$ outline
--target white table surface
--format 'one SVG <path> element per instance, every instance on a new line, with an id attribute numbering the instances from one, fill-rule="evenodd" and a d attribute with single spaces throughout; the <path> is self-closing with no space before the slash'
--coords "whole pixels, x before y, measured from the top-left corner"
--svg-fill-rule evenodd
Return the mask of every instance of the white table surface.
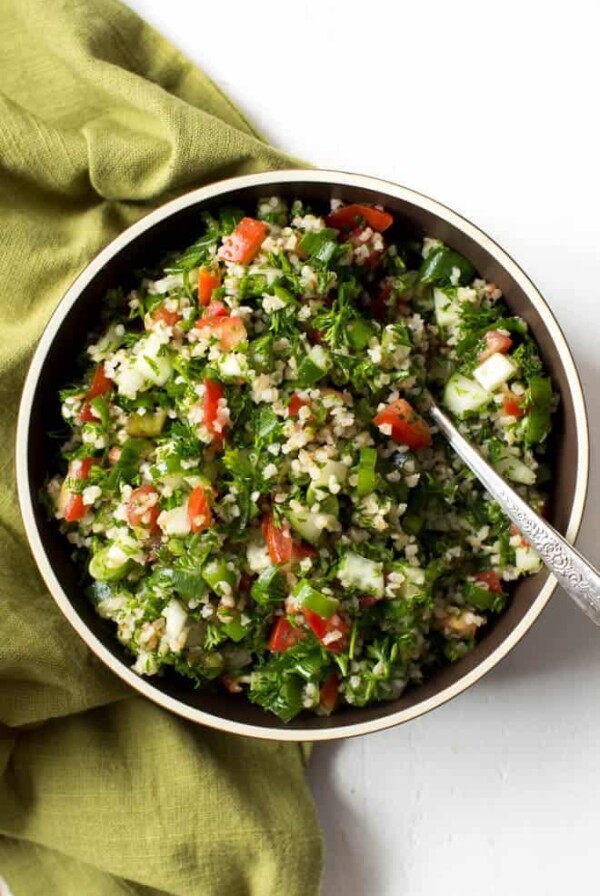
<path id="1" fill-rule="evenodd" d="M 257 3 L 180 0 L 128 0 L 129 4 L 164 32 L 222 87 L 275 144 L 319 165 L 384 176 L 435 197 L 479 224 L 519 261 L 548 299 L 571 344 L 583 380 L 591 417 L 593 474 L 580 547 L 600 563 L 598 494 L 600 354 L 600 267 L 598 98 L 600 63 L 597 41 L 600 7 L 596 2 L 430 0 L 426 3 L 263 0 Z M 473 689 L 428 716 L 391 731 L 315 748 L 310 777 L 326 837 L 324 896 L 529 896 L 597 893 L 598 845 L 600 838 L 600 634 L 560 592 L 534 628 L 506 660 Z"/>

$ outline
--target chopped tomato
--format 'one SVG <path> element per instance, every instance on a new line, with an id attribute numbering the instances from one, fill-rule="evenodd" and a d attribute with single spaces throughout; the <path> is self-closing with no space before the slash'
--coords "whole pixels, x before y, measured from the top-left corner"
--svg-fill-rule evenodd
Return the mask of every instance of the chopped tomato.
<path id="1" fill-rule="evenodd" d="M 218 252 L 218 258 L 228 261 L 246 265 L 256 256 L 266 235 L 268 228 L 265 223 L 249 217 L 244 217 L 229 236 L 227 236 Z"/>
<path id="2" fill-rule="evenodd" d="M 292 560 L 298 562 L 306 558 L 313 558 L 317 555 L 317 551 L 313 546 L 309 545 L 302 541 L 298 542 L 294 540 L 292 551 Z"/>
<path id="3" fill-rule="evenodd" d="M 90 400 L 95 397 L 106 394 L 114 385 L 112 380 L 105 374 L 104 364 L 98 364 L 94 373 L 90 387 L 86 395 L 86 400 Z"/>
<path id="4" fill-rule="evenodd" d="M 339 680 L 335 669 L 322 684 L 320 690 L 320 708 L 329 715 L 335 708 L 337 704 L 339 695 Z"/>
<path id="5" fill-rule="evenodd" d="M 219 301 L 212 301 L 207 307 L 201 320 L 206 320 L 212 318 L 224 317 L 229 316 L 229 311 L 226 305 Z"/>
<path id="6" fill-rule="evenodd" d="M 349 629 L 348 624 L 336 613 L 328 619 L 322 617 L 307 608 L 303 608 L 302 612 L 309 626 L 320 642 L 329 650 L 334 653 L 342 652 L 346 648 Z"/>
<path id="7" fill-rule="evenodd" d="M 83 518 L 87 509 L 83 502 L 82 494 L 74 493 L 72 489 L 72 484 L 78 481 L 87 480 L 92 463 L 92 458 L 85 458 L 80 460 L 73 460 L 69 465 L 67 476 L 62 486 L 59 498 L 59 507 L 66 522 L 76 522 Z"/>
<path id="8" fill-rule="evenodd" d="M 388 213 L 382 210 L 369 206 L 357 204 L 353 204 L 339 208 L 326 217 L 326 225 L 341 230 L 350 230 L 361 224 L 361 219 L 365 221 L 372 229 L 379 232 L 383 232 L 389 228 L 393 223 L 393 217 Z"/>
<path id="9" fill-rule="evenodd" d="M 269 513 L 264 514 L 261 525 L 263 536 L 266 542 L 269 555 L 273 563 L 299 562 L 303 559 L 316 557 L 317 552 L 315 548 L 302 541 L 293 539 L 288 522 L 283 522 L 281 527 L 276 526 L 273 515 Z"/>
<path id="10" fill-rule="evenodd" d="M 204 423 L 208 431 L 213 437 L 213 441 L 221 442 L 223 438 L 223 425 L 219 420 L 219 402 L 224 396 L 224 392 L 222 386 L 218 383 L 209 379 L 204 379 L 205 392 L 204 397 Z"/>
<path id="11" fill-rule="evenodd" d="M 150 485 L 142 485 L 132 491 L 131 495 L 127 504 L 127 518 L 130 525 L 134 527 L 142 527 L 152 531 L 156 530 L 158 526 L 157 521 L 159 514 L 158 500 L 159 498 L 157 491 Z"/>
<path id="12" fill-rule="evenodd" d="M 212 522 L 212 514 L 209 497 L 206 490 L 201 486 L 196 486 L 189 496 L 187 508 L 191 530 L 193 533 L 202 531 L 210 526 Z"/>
<path id="13" fill-rule="evenodd" d="M 288 417 L 296 417 L 302 407 L 309 406 L 309 401 L 301 397 L 296 393 L 291 396 L 288 408 Z"/>
<path id="14" fill-rule="evenodd" d="M 485 333 L 486 348 L 478 354 L 478 361 L 482 362 L 495 353 L 499 353 L 506 354 L 513 345 L 513 341 L 510 336 L 498 330 L 492 330 Z"/>
<path id="15" fill-rule="evenodd" d="M 69 466 L 68 475 L 70 479 L 81 480 L 87 480 L 94 459 L 88 456 L 87 458 L 72 460 Z"/>
<path id="16" fill-rule="evenodd" d="M 247 331 L 240 317 L 220 316 L 218 317 L 204 317 L 195 324 L 198 329 L 207 331 L 216 338 L 221 349 L 225 351 L 230 351 L 239 344 L 247 339 Z"/>
<path id="17" fill-rule="evenodd" d="M 376 415 L 373 420 L 374 425 L 378 427 L 385 426 L 391 426 L 391 438 L 400 444 L 406 445 L 414 451 L 432 445 L 432 439 L 428 425 L 413 409 L 405 399 L 398 399 L 390 404 Z"/>
<path id="18" fill-rule="evenodd" d="M 213 290 L 219 288 L 221 283 L 221 279 L 219 273 L 203 267 L 200 267 L 198 271 L 198 301 L 201 306 L 208 306 L 211 301 Z"/>
<path id="19" fill-rule="evenodd" d="M 305 633 L 299 628 L 293 625 L 289 621 L 286 616 L 280 616 L 277 620 L 271 632 L 268 643 L 268 649 L 272 652 L 283 652 L 294 646 L 305 637 Z"/>
<path id="20" fill-rule="evenodd" d="M 483 570 L 485 571 L 478 572 L 474 574 L 474 578 L 478 581 L 483 583 L 488 586 L 489 591 L 496 594 L 500 594 L 504 593 L 501 581 L 497 573 L 493 570 Z"/>
<path id="21" fill-rule="evenodd" d="M 503 395 L 503 411 L 505 415 L 513 416 L 519 418 L 525 415 L 525 409 L 522 403 L 521 397 L 516 395 L 512 390 L 506 390 Z"/>
<path id="22" fill-rule="evenodd" d="M 267 545 L 268 552 L 272 562 L 276 564 L 289 562 L 292 558 L 294 545 L 290 530 L 289 524 L 284 521 L 279 528 L 275 523 L 274 516 L 270 514 L 263 519 L 263 532 Z"/>
<path id="23" fill-rule="evenodd" d="M 99 417 L 95 415 L 90 401 L 85 401 L 82 406 L 81 410 L 79 414 L 79 422 L 83 423 L 90 422 L 98 422 Z"/>
<path id="24" fill-rule="evenodd" d="M 153 321 L 162 323 L 168 327 L 174 327 L 181 319 L 181 314 L 176 311 L 170 311 L 164 306 L 160 306 L 153 311 L 151 316 Z"/>

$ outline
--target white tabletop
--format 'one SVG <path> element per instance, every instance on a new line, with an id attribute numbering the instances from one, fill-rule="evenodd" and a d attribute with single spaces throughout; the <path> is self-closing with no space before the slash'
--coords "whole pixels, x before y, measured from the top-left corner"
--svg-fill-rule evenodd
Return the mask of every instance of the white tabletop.
<path id="1" fill-rule="evenodd" d="M 600 61 L 597 45 L 599 7 L 597 1 L 430 0 L 426 3 L 263 0 L 259 3 L 127 0 L 213 77 L 275 144 L 317 165 L 377 175 L 405 184 L 441 200 L 483 227 L 523 266 L 544 293 L 566 333 L 582 376 L 591 417 L 593 474 L 580 548 L 600 562 L 597 460 L 600 454 L 599 374 L 600 292 L 597 270 L 600 262 L 598 100 Z M 556 896 L 598 893 L 597 875 L 600 816 L 600 634 L 560 592 L 534 628 L 506 660 L 473 689 L 428 716 L 392 731 L 315 748 L 310 777 L 325 833 L 327 850 L 324 896 Z"/>

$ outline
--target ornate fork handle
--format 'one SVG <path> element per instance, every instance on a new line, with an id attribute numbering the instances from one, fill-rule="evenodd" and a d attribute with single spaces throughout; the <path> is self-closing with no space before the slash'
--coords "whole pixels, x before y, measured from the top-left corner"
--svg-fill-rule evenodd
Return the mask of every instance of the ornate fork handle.
<path id="1" fill-rule="evenodd" d="M 531 544 L 560 584 L 594 623 L 600 626 L 600 573 L 548 523 L 540 517 L 461 434 L 451 421 L 430 397 L 429 414 L 452 447 Z"/>

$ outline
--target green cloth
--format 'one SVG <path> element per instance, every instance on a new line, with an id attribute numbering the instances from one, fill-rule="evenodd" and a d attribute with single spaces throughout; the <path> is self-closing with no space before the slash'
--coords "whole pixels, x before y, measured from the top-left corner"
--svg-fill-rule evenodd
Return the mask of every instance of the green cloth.
<path id="1" fill-rule="evenodd" d="M 49 316 L 75 275 L 115 234 L 165 199 L 224 176 L 292 165 L 294 161 L 265 144 L 245 119 L 203 74 L 129 10 L 110 0 L 0 0 L 0 439 L 0 872 L 16 896 L 107 896 L 111 894 L 171 894 L 211 896 L 309 896 L 318 892 L 321 864 L 321 841 L 314 808 L 305 784 L 302 751 L 297 745 L 270 743 L 234 737 L 185 723 L 132 693 L 96 661 L 59 613 L 35 570 L 17 508 L 13 450 L 17 400 L 32 350 Z"/>

